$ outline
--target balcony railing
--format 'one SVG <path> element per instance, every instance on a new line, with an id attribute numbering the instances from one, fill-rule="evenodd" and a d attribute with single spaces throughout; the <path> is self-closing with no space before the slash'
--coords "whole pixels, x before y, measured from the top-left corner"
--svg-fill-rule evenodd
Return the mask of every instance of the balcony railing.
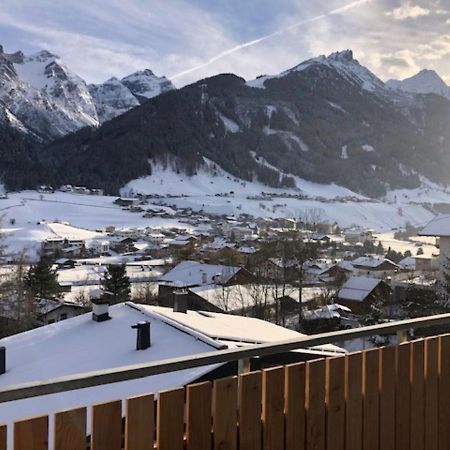
<path id="1" fill-rule="evenodd" d="M 450 449 L 450 335 L 442 335 L 382 348 L 277 367 L 174 389 L 124 400 L 125 418 L 122 425 L 122 400 L 57 413 L 52 417 L 44 416 L 16 422 L 13 426 L 13 442 L 7 447 L 6 426 L 0 427 L 0 450 L 47 450 L 49 439 L 55 450 L 85 450 L 87 446 L 87 418 L 90 411 L 89 442 L 92 450 L 150 450 L 156 447 L 160 450 L 261 449 L 271 450 L 312 449 L 398 450 L 405 449 L 437 450 Z M 45 382 L 9 387 L 0 391 L 0 408 L 7 408 L 10 401 L 133 379 L 195 367 L 240 360 L 374 335 L 401 333 L 411 329 L 450 324 L 450 314 L 441 315 L 305 337 L 301 339 L 209 353 L 188 357 L 66 377 Z M 49 436 L 49 420 L 54 422 L 54 432 Z"/>

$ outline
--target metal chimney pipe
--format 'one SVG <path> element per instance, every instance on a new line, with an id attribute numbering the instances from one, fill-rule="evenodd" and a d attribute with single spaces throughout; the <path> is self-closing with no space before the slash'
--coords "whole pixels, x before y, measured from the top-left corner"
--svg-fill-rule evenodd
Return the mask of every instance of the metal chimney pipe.
<path id="1" fill-rule="evenodd" d="M 3 345 L 3 347 L 0 347 L 0 375 L 5 373 L 6 371 L 6 349 Z"/>
<path id="2" fill-rule="evenodd" d="M 174 312 L 187 313 L 188 305 L 188 295 L 186 291 L 175 291 L 173 294 L 174 298 L 173 309 Z"/>
<path id="3" fill-rule="evenodd" d="M 142 321 L 130 327 L 137 330 L 136 350 L 145 350 L 151 346 L 150 327 L 150 323 L 146 321 Z"/>

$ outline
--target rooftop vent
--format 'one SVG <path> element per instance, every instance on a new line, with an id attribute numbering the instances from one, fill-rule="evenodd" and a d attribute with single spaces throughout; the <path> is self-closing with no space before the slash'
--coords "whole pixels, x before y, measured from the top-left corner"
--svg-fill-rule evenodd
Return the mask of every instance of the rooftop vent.
<path id="1" fill-rule="evenodd" d="M 98 298 L 100 299 L 93 299 L 91 300 L 93 307 L 92 315 L 92 319 L 97 322 L 102 322 L 111 319 L 111 318 L 109 314 L 109 302 L 107 299 L 103 298 Z"/>
<path id="2" fill-rule="evenodd" d="M 150 323 L 146 321 L 139 321 L 136 325 L 132 325 L 131 328 L 136 329 L 137 333 L 136 350 L 145 350 L 151 346 L 150 329 Z"/>
<path id="3" fill-rule="evenodd" d="M 184 291 L 176 291 L 173 293 L 174 297 L 173 310 L 174 312 L 187 313 L 188 300 L 188 296 L 187 291 L 182 290 Z"/>

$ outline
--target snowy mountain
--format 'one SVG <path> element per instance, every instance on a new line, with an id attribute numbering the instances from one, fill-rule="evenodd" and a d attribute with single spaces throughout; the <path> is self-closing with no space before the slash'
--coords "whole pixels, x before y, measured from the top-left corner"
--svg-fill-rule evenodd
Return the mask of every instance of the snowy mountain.
<path id="1" fill-rule="evenodd" d="M 152 169 L 149 161 L 171 167 L 175 172 L 193 176 L 204 167 L 205 158 L 233 176 L 246 181 L 257 181 L 275 188 L 299 188 L 298 179 L 325 184 L 334 183 L 364 195 L 381 198 L 390 189 L 415 188 L 420 185 L 420 174 L 438 183 L 447 183 L 450 164 L 447 144 L 450 140 L 450 101 L 436 96 L 422 96 L 392 90 L 354 58 L 351 50 L 311 59 L 278 75 L 261 77 L 248 82 L 233 74 L 218 75 L 154 98 L 94 130 L 85 130 L 53 143 L 46 150 L 52 159 L 63 167 L 70 165 L 70 173 L 60 172 L 56 182 L 103 187 L 108 192 L 115 193 L 132 180 L 151 175 Z"/>
<path id="2" fill-rule="evenodd" d="M 390 88 L 412 93 L 425 94 L 433 93 L 450 99 L 450 88 L 434 70 L 430 70 L 424 69 L 417 74 L 409 78 L 402 80 L 390 80 L 385 84 Z"/>
<path id="3" fill-rule="evenodd" d="M 140 104 L 147 99 L 174 88 L 171 82 L 164 77 L 157 77 L 149 70 L 134 73 L 120 81 L 113 78 L 100 85 L 87 85 L 85 81 L 64 65 L 59 57 L 45 50 L 31 55 L 25 55 L 20 51 L 10 54 L 4 52 L 0 45 L 0 108 L 4 117 L 8 116 L 11 126 L 35 136 L 41 141 L 49 141 L 86 127 L 97 127 L 101 123 L 119 115 Z"/>
<path id="4" fill-rule="evenodd" d="M 175 89 L 175 86 L 165 77 L 158 77 L 149 69 L 136 72 L 120 80 L 116 78 L 111 78 L 104 83 L 97 85 L 93 84 L 89 85 L 89 90 L 95 103 L 98 116 L 100 123 L 104 122 L 120 115 L 132 108 L 138 106 L 147 100 L 170 90 Z"/>

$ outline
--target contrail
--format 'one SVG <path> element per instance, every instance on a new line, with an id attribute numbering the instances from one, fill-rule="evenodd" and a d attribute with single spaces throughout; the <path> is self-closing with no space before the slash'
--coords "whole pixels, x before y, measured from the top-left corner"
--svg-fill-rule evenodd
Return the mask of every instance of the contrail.
<path id="1" fill-rule="evenodd" d="M 320 20 L 332 15 L 340 14 L 348 10 L 355 8 L 373 1 L 374 0 L 357 0 L 348 4 L 314 17 L 297 22 L 285 28 L 276 31 L 256 39 L 238 45 L 222 52 L 202 63 L 196 66 L 174 75 L 169 78 L 171 79 L 175 79 L 205 67 L 224 57 L 234 53 L 242 49 L 252 46 L 276 36 L 283 34 L 302 25 Z"/>

